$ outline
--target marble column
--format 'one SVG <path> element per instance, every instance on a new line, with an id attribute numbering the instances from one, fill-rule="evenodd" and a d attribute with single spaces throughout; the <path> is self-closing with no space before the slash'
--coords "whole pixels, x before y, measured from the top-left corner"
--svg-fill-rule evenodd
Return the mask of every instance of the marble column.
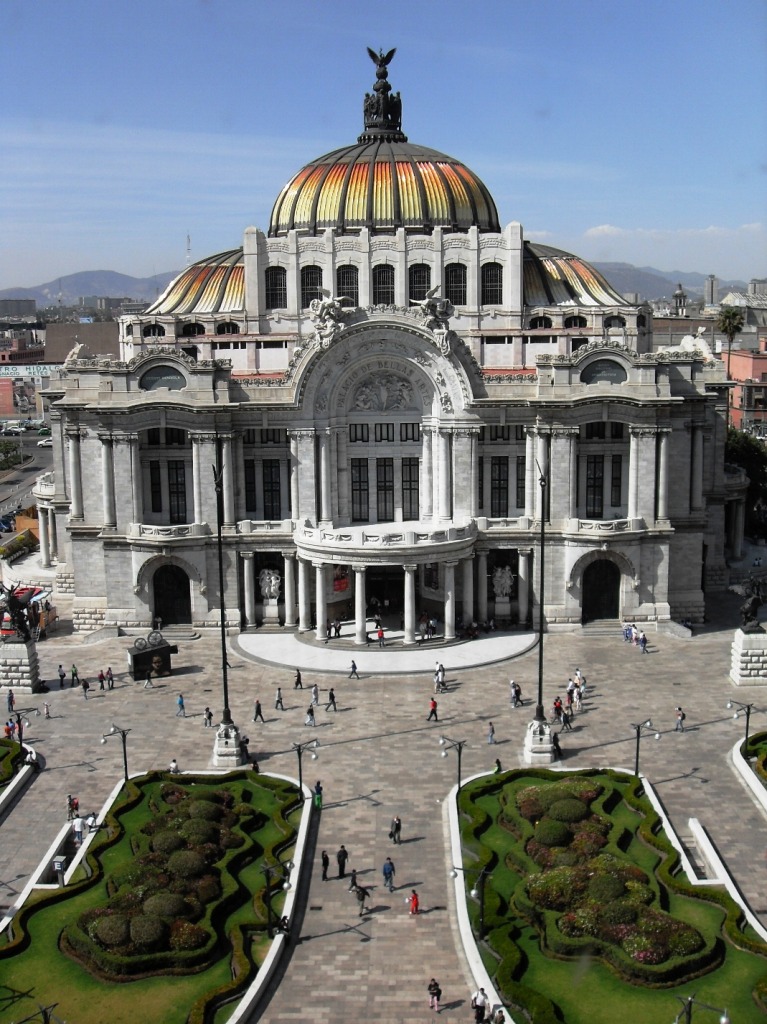
<path id="1" fill-rule="evenodd" d="M 192 452 L 193 486 L 194 523 L 199 524 L 203 522 L 202 495 L 202 450 L 201 446 L 202 442 L 199 436 L 192 435 Z"/>
<path id="2" fill-rule="evenodd" d="M 101 437 L 101 460 L 102 482 L 103 512 L 103 526 L 107 529 L 115 529 L 117 524 L 116 515 L 115 485 L 114 472 L 114 458 L 113 441 L 111 437 Z"/>
<path id="3" fill-rule="evenodd" d="M 481 550 L 476 552 L 477 564 L 477 603 L 479 622 L 487 622 L 488 618 L 488 601 L 487 578 L 487 552 Z"/>
<path id="4" fill-rule="evenodd" d="M 548 438 L 547 433 L 539 432 L 537 436 L 537 463 L 540 470 L 540 474 L 536 473 L 535 481 L 538 485 L 536 488 L 536 518 L 539 520 L 546 517 L 547 509 L 540 507 L 546 491 L 550 489 L 549 459 Z M 547 487 L 543 489 L 540 486 L 539 475 L 544 477 L 547 482 Z"/>
<path id="5" fill-rule="evenodd" d="M 354 586 L 355 590 L 355 644 L 366 644 L 367 633 L 366 600 L 366 567 L 362 565 L 352 565 L 355 576 Z"/>
<path id="6" fill-rule="evenodd" d="M 71 503 L 71 519 L 83 519 L 83 500 L 81 466 L 81 440 L 79 430 L 68 434 L 69 446 L 70 497 Z"/>
<path id="7" fill-rule="evenodd" d="M 290 518 L 296 521 L 299 517 L 299 463 L 298 440 L 294 434 L 290 433 Z"/>
<path id="8" fill-rule="evenodd" d="M 456 562 L 443 562 L 444 570 L 444 636 L 445 640 L 451 640 L 455 639 L 455 570 Z"/>
<path id="9" fill-rule="evenodd" d="M 570 431 L 569 438 L 569 499 L 568 516 L 571 520 L 577 518 L 578 490 L 578 462 L 579 440 L 579 431 Z"/>
<path id="10" fill-rule="evenodd" d="M 463 619 L 466 626 L 475 620 L 474 611 L 473 559 L 473 555 L 462 561 L 462 597 Z"/>
<path id="11" fill-rule="evenodd" d="M 311 601 L 309 581 L 309 563 L 299 557 L 298 562 L 298 590 L 299 612 L 299 632 L 306 632 L 311 630 Z"/>
<path id="12" fill-rule="evenodd" d="M 225 435 L 221 436 L 222 448 L 223 492 L 223 526 L 233 526 L 235 521 L 234 492 L 233 449 L 231 435 Z"/>
<path id="13" fill-rule="evenodd" d="M 284 591 L 285 613 L 285 627 L 293 629 L 296 627 L 296 599 L 295 572 L 294 568 L 296 559 L 294 554 L 287 552 L 284 556 Z"/>
<path id="14" fill-rule="evenodd" d="M 48 510 L 38 506 L 38 520 L 39 540 L 41 564 L 45 569 L 51 567 L 50 548 L 48 526 Z"/>
<path id="15" fill-rule="evenodd" d="M 518 612 L 520 625 L 526 624 L 529 618 L 530 567 L 531 563 L 531 555 L 530 550 L 518 550 Z"/>
<path id="16" fill-rule="evenodd" d="M 326 634 L 327 606 L 325 584 L 325 563 L 312 563 L 315 569 L 315 594 L 316 620 L 315 639 L 325 638 Z"/>
<path id="17" fill-rule="evenodd" d="M 433 496 L 434 490 L 433 467 L 433 431 L 425 428 L 422 432 L 421 486 L 419 490 L 420 520 L 430 520 L 433 515 Z"/>
<path id="18" fill-rule="evenodd" d="M 631 521 L 639 518 L 638 503 L 639 481 L 639 438 L 633 428 L 630 433 L 630 453 L 629 476 L 628 503 L 628 517 Z"/>
<path id="19" fill-rule="evenodd" d="M 743 552 L 744 529 L 745 517 L 745 502 L 742 500 L 737 500 L 735 508 L 732 553 L 735 560 L 742 558 Z"/>
<path id="20" fill-rule="evenodd" d="M 525 517 L 531 520 L 535 518 L 536 498 L 537 491 L 536 486 L 535 446 L 536 440 L 535 433 L 531 428 L 526 431 L 525 470 L 525 502 L 524 513 Z"/>
<path id="21" fill-rule="evenodd" d="M 664 521 L 668 519 L 668 495 L 669 461 L 670 431 L 665 429 L 659 432 L 659 464 L 658 487 L 658 520 Z"/>
<path id="22" fill-rule="evenodd" d="M 331 466 L 330 435 L 329 431 L 325 430 L 319 433 L 320 461 L 320 500 L 319 521 L 328 524 L 332 519 L 331 488 Z"/>
<path id="23" fill-rule="evenodd" d="M 699 424 L 692 424 L 692 459 L 691 482 L 691 510 L 701 510 L 703 506 L 703 430 Z"/>
<path id="24" fill-rule="evenodd" d="M 132 435 L 129 440 L 130 445 L 132 516 L 132 521 L 137 524 L 143 523 L 143 482 L 138 435 Z"/>
<path id="25" fill-rule="evenodd" d="M 450 447 L 450 433 L 441 429 L 438 434 L 438 450 L 439 462 L 438 469 L 439 491 L 439 509 L 438 513 L 441 520 L 449 520 L 451 516 L 452 475 L 451 470 Z"/>
<path id="26" fill-rule="evenodd" d="M 57 530 L 56 525 L 56 515 L 55 510 L 52 508 L 47 511 L 48 517 L 50 550 L 52 558 L 58 558 Z"/>
<path id="27" fill-rule="evenodd" d="M 243 574 L 245 614 L 246 627 L 253 627 L 256 623 L 255 610 L 255 569 L 253 552 L 241 552 L 243 568 Z"/>
<path id="28" fill-rule="evenodd" d="M 404 644 L 414 644 L 416 641 L 415 628 L 415 579 L 416 565 L 404 565 Z"/>

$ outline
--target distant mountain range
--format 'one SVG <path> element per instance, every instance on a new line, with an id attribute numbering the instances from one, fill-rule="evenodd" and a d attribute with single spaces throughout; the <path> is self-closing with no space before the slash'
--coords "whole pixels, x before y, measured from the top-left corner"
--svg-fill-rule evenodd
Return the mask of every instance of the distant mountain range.
<path id="1" fill-rule="evenodd" d="M 78 304 L 82 296 L 124 297 L 139 301 L 151 301 L 158 297 L 168 284 L 180 271 L 175 271 L 144 278 L 137 278 L 111 271 L 86 271 L 65 276 L 32 288 L 9 288 L 0 290 L 0 298 L 34 298 L 39 308 L 52 305 L 74 306 Z M 642 299 L 651 300 L 671 297 L 680 282 L 691 297 L 702 296 L 706 274 L 677 271 L 667 272 L 650 267 L 639 268 L 627 263 L 612 262 L 592 263 L 621 294 L 638 294 Z M 745 291 L 747 286 L 744 281 L 719 281 L 719 297 L 733 290 Z"/>

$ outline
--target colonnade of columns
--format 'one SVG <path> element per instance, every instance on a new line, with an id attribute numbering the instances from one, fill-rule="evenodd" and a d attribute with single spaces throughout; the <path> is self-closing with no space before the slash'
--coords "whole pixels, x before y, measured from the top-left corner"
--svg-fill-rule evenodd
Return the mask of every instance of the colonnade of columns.
<path id="1" fill-rule="evenodd" d="M 45 568 L 50 568 L 52 560 L 58 557 L 58 550 L 55 509 L 43 506 L 38 506 L 38 524 L 41 564 Z"/>

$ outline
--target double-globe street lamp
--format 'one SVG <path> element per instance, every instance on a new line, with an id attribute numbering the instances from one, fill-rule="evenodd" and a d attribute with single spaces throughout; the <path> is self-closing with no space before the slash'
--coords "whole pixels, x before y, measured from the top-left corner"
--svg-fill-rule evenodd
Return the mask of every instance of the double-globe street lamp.
<path id="1" fill-rule="evenodd" d="M 299 791 L 303 800 L 302 769 L 302 758 L 305 750 L 311 750 L 311 759 L 315 761 L 319 758 L 316 749 L 321 743 L 317 738 L 309 741 L 297 743 L 293 742 L 292 746 L 297 755 L 298 761 L 298 769 Z"/>
<path id="2" fill-rule="evenodd" d="M 695 999 L 694 995 L 685 997 L 675 996 L 683 1004 L 683 1008 L 679 1012 L 674 1020 L 674 1024 L 692 1024 L 692 1015 L 693 1007 L 696 1006 L 709 1011 L 720 1014 L 719 1020 L 719 1024 L 730 1024 L 730 1019 L 726 1009 L 720 1009 Z"/>
<path id="3" fill-rule="evenodd" d="M 491 869 L 488 865 L 480 869 L 476 882 L 470 891 L 471 898 L 479 901 L 479 911 L 478 936 L 480 941 L 484 940 L 486 932 L 485 925 L 485 883 L 487 878 L 491 873 Z M 455 879 L 459 872 L 467 873 L 467 869 L 462 867 L 453 866 L 450 872 L 450 876 Z"/>
<path id="4" fill-rule="evenodd" d="M 748 758 L 748 749 L 750 725 L 750 718 L 754 705 L 750 703 L 746 704 L 730 699 L 726 704 L 727 709 L 737 708 L 732 719 L 738 719 L 741 712 L 745 712 L 746 720 L 745 738 L 743 748 L 745 757 Z"/>
<path id="5" fill-rule="evenodd" d="M 24 729 L 29 727 L 30 723 L 27 716 L 33 714 L 38 717 L 41 713 L 38 707 L 30 707 L 26 708 L 14 709 L 11 713 L 16 720 L 18 740 L 21 754 L 23 758 L 24 753 L 23 740 Z"/>
<path id="6" fill-rule="evenodd" d="M 443 748 L 440 755 L 444 758 L 447 758 L 450 750 L 455 749 L 457 753 L 457 792 L 460 793 L 462 782 L 461 769 L 462 751 L 467 742 L 466 740 L 453 740 L 446 736 L 442 735 L 439 740 L 439 745 Z"/>
<path id="7" fill-rule="evenodd" d="M 101 744 L 107 744 L 109 736 L 119 735 L 122 743 L 123 760 L 124 770 L 124 779 L 127 783 L 129 776 L 128 770 L 127 749 L 127 736 L 131 729 L 123 729 L 113 723 L 108 733 L 102 734 Z"/>
<path id="8" fill-rule="evenodd" d="M 636 737 L 635 766 L 634 775 L 639 776 L 639 765 L 640 741 L 643 730 L 650 732 L 653 728 L 652 720 L 648 718 L 647 720 L 641 723 L 631 723 L 632 727 L 635 731 Z M 654 737 L 656 741 L 661 740 L 661 734 L 656 731 Z"/>
<path id="9" fill-rule="evenodd" d="M 294 866 L 294 862 L 290 860 L 285 864 L 269 865 L 265 863 L 262 867 L 266 882 L 264 897 L 267 913 L 267 926 L 268 936 L 271 940 L 274 936 L 274 926 L 273 922 L 275 914 L 271 902 L 272 877 L 281 873 L 282 877 L 282 883 L 281 888 L 287 892 L 292 888 L 289 876 Z"/>

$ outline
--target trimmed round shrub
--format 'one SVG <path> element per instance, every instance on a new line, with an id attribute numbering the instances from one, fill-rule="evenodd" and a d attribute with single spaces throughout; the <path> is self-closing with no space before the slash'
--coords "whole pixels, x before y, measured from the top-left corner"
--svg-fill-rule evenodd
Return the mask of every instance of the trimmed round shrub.
<path id="1" fill-rule="evenodd" d="M 197 819 L 191 818 L 183 824 L 180 830 L 181 835 L 191 846 L 201 846 L 207 843 L 217 843 L 219 836 L 219 831 L 218 826 L 204 819 Z"/>
<path id="2" fill-rule="evenodd" d="M 588 885 L 588 896 L 594 902 L 600 904 L 606 904 L 615 900 L 624 895 L 625 891 L 625 886 L 622 880 L 613 874 L 597 874 L 590 879 Z"/>
<path id="3" fill-rule="evenodd" d="M 166 946 L 167 927 L 161 919 L 153 915 L 138 915 L 130 920 L 130 933 L 131 941 L 143 951 L 151 951 L 160 949 Z"/>
<path id="4" fill-rule="evenodd" d="M 209 934 L 204 928 L 186 921 L 177 921 L 171 926 L 170 943 L 170 948 L 175 951 L 189 951 L 200 948 L 208 942 Z"/>
<path id="5" fill-rule="evenodd" d="M 189 815 L 191 819 L 201 819 L 207 821 L 214 822 L 219 820 L 223 813 L 222 808 L 217 804 L 207 799 L 200 798 L 192 800 L 189 807 Z"/>
<path id="6" fill-rule="evenodd" d="M 130 939 L 130 930 L 129 919 L 121 914 L 113 914 L 99 918 L 95 924 L 95 937 L 101 944 L 109 948 L 117 947 L 126 945 Z"/>
<path id="7" fill-rule="evenodd" d="M 579 822 L 586 818 L 590 813 L 588 806 L 579 799 L 572 797 L 568 797 L 554 802 L 549 808 L 547 813 L 548 817 L 560 822 L 569 823 L 574 823 Z"/>
<path id="8" fill-rule="evenodd" d="M 626 900 L 637 906 L 648 905 L 652 904 L 655 899 L 655 892 L 652 887 L 643 883 L 633 880 L 629 880 L 625 883 L 627 891 Z"/>
<path id="9" fill-rule="evenodd" d="M 538 824 L 535 829 L 535 839 L 543 845 L 551 847 L 559 847 L 568 845 L 572 838 L 572 834 L 565 824 L 548 818 L 543 818 Z"/>
<path id="10" fill-rule="evenodd" d="M 172 783 L 164 783 L 161 788 L 160 792 L 162 800 L 171 806 L 176 805 L 186 799 L 187 794 L 184 788 Z"/>
<path id="11" fill-rule="evenodd" d="M 583 891 L 583 887 L 580 870 L 571 868 L 555 868 L 529 879 L 527 883 L 527 892 L 532 902 L 547 909 L 565 910 L 578 900 Z"/>
<path id="12" fill-rule="evenodd" d="M 587 935 L 595 937 L 598 933 L 598 913 L 596 909 L 588 907 L 582 907 L 562 915 L 557 923 L 560 930 L 565 936 L 575 937 Z"/>
<path id="13" fill-rule="evenodd" d="M 218 879 L 215 876 L 207 875 L 199 879 L 195 887 L 195 891 L 198 898 L 203 904 L 209 903 L 218 898 L 221 890 Z"/>
<path id="14" fill-rule="evenodd" d="M 229 829 L 222 829 L 219 840 L 220 846 L 224 849 L 232 849 L 237 848 L 243 845 L 245 841 L 241 835 Z"/>
<path id="15" fill-rule="evenodd" d="M 704 940 L 701 934 L 692 928 L 685 928 L 685 929 L 669 934 L 666 940 L 668 951 L 671 956 L 688 956 L 696 953 L 702 949 L 705 944 Z"/>
<path id="16" fill-rule="evenodd" d="M 189 916 L 191 909 L 181 894 L 168 892 L 161 892 L 147 898 L 143 904 L 144 914 L 154 916 L 171 921 L 175 919 Z"/>
<path id="17" fill-rule="evenodd" d="M 602 907 L 599 915 L 602 922 L 608 925 L 633 924 L 636 920 L 637 916 L 637 908 L 630 903 L 620 900 L 609 903 Z"/>
<path id="18" fill-rule="evenodd" d="M 156 835 L 152 841 L 152 849 L 156 852 L 161 853 L 167 856 L 179 849 L 184 848 L 186 844 L 184 838 L 177 832 L 169 830 L 164 830 Z"/>
<path id="19" fill-rule="evenodd" d="M 168 860 L 168 869 L 174 875 L 178 876 L 195 878 L 205 873 L 206 867 L 205 858 L 195 851 L 191 850 L 180 850 L 173 853 Z"/>

